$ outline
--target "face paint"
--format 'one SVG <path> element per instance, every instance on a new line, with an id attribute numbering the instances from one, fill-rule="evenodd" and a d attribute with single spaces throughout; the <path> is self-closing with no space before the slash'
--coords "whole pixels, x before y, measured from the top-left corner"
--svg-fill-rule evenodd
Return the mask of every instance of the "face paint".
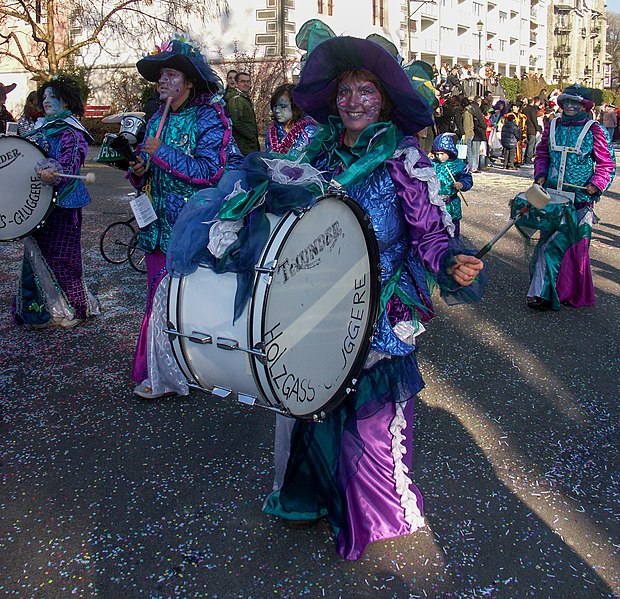
<path id="1" fill-rule="evenodd" d="M 382 97 L 377 87 L 371 81 L 345 79 L 339 83 L 336 99 L 336 105 L 344 126 L 355 140 L 368 125 L 378 122 L 382 103 Z"/>
<path id="2" fill-rule="evenodd" d="M 567 99 L 562 102 L 562 110 L 565 115 L 570 116 L 575 116 L 578 112 L 583 111 L 585 112 L 585 107 L 578 101 L 570 99 Z"/>
<path id="3" fill-rule="evenodd" d="M 165 101 L 170 97 L 174 100 L 180 100 L 187 92 L 189 88 L 183 72 L 174 69 L 168 68 L 162 68 L 158 82 L 160 99 Z"/>
<path id="4" fill-rule="evenodd" d="M 55 91 L 51 87 L 47 87 L 44 91 L 43 96 L 43 107 L 44 111 L 47 116 L 52 116 L 60 112 L 67 106 L 62 99 L 57 96 Z"/>
<path id="5" fill-rule="evenodd" d="M 274 118 L 278 123 L 285 124 L 292 120 L 293 116 L 291 102 L 286 96 L 281 96 L 278 100 L 274 105 L 273 110 Z"/>

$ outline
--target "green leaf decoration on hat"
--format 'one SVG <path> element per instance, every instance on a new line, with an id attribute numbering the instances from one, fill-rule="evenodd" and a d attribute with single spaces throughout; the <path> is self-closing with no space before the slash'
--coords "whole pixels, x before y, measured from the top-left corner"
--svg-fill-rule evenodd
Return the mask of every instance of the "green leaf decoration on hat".
<path id="1" fill-rule="evenodd" d="M 432 67 L 424 61 L 420 60 L 416 60 L 403 68 L 416 90 L 434 110 L 439 104 L 436 95 L 436 91 L 432 83 L 433 74 Z"/>
<path id="2" fill-rule="evenodd" d="M 318 19 L 311 19 L 303 24 L 296 36 L 295 41 L 299 49 L 307 51 L 302 60 L 308 56 L 317 45 L 326 40 L 335 37 L 335 34 L 330 27 Z"/>
<path id="3" fill-rule="evenodd" d="M 370 41 L 374 42 L 380 45 L 384 48 L 402 65 L 403 59 L 401 55 L 400 55 L 396 46 L 389 40 L 383 36 L 374 33 L 367 36 L 366 39 Z"/>

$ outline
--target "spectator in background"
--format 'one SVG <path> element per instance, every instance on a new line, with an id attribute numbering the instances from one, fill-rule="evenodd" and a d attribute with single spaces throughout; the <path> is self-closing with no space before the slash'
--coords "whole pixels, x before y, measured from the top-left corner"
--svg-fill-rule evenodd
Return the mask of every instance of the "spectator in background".
<path id="1" fill-rule="evenodd" d="M 505 118 L 501 133 L 501 141 L 504 152 L 504 168 L 507 170 L 518 170 L 515 165 L 516 151 L 518 145 L 521 138 L 521 134 L 518 126 L 515 121 L 515 117 L 513 113 L 508 113 Z"/>
<path id="2" fill-rule="evenodd" d="M 539 108 L 537 99 L 533 99 L 530 101 L 525 99 L 522 109 L 522 113 L 526 119 L 525 123 L 526 135 L 526 150 L 524 160 L 524 164 L 532 164 L 537 140 L 542 132 L 542 128 L 538 121 L 538 116 Z"/>
<path id="3" fill-rule="evenodd" d="M 603 126 L 608 132 L 611 140 L 613 141 L 615 133 L 616 128 L 618 124 L 618 119 L 616 111 L 616 106 L 613 104 L 606 104 L 602 112 L 600 121 Z"/>
<path id="4" fill-rule="evenodd" d="M 39 104 L 36 90 L 29 93 L 25 103 L 22 115 L 17 122 L 18 132 L 19 136 L 26 136 L 34 127 L 40 117 L 45 116 Z"/>
<path id="5" fill-rule="evenodd" d="M 493 107 L 493 93 L 487 90 L 484 94 L 482 100 L 480 104 L 481 113 L 486 114 L 489 109 Z"/>
<path id="6" fill-rule="evenodd" d="M 227 99 L 227 107 L 232 123 L 232 127 L 233 135 L 242 154 L 246 155 L 252 152 L 260 150 L 256 118 L 253 103 L 249 95 L 251 84 L 251 78 L 249 74 L 245 72 L 238 72 L 235 78 L 237 90 L 234 94 Z"/>
<path id="7" fill-rule="evenodd" d="M 11 114 L 6 108 L 5 105 L 7 98 L 7 94 L 14 90 L 17 85 L 14 83 L 10 85 L 6 86 L 0 82 L 0 134 L 4 134 L 6 131 L 6 124 L 15 120 Z"/>
<path id="8" fill-rule="evenodd" d="M 230 99 L 237 91 L 236 86 L 236 77 L 239 71 L 232 69 L 227 72 L 226 77 L 226 87 L 224 93 L 224 100 L 228 103 Z"/>
<path id="9" fill-rule="evenodd" d="M 486 165 L 485 161 L 486 151 L 486 141 L 487 143 L 486 130 L 487 126 L 482 112 L 480 108 L 480 104 L 482 100 L 481 96 L 475 96 L 473 101 L 469 103 L 466 109 L 472 116 L 473 120 L 473 135 L 468 145 L 468 163 L 472 173 L 480 172 Z"/>

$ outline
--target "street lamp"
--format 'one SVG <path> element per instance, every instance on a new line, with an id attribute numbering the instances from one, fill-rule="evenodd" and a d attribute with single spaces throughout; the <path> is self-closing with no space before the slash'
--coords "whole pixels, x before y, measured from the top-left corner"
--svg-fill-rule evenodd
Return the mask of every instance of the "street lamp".
<path id="1" fill-rule="evenodd" d="M 478 42 L 479 40 L 478 49 L 478 72 L 482 66 L 481 62 L 482 46 L 482 33 L 484 25 L 484 23 L 480 20 L 479 20 L 476 25 L 478 33 Z"/>

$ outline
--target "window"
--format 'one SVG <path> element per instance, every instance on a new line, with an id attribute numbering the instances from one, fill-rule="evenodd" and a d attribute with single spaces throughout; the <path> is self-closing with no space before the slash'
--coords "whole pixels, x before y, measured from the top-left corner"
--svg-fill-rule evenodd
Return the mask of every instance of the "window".
<path id="1" fill-rule="evenodd" d="M 474 2 L 473 5 L 473 12 L 475 16 L 480 16 L 482 13 L 482 4 L 478 3 L 479 2 Z"/>
<path id="2" fill-rule="evenodd" d="M 318 14 L 326 14 L 333 17 L 333 0 L 318 0 Z M 327 9 L 327 14 L 326 12 Z"/>
<path id="3" fill-rule="evenodd" d="M 506 49 L 506 41 L 504 40 L 499 40 L 499 50 L 501 51 L 505 51 Z"/>
<path id="4" fill-rule="evenodd" d="M 505 12 L 500 11 L 499 14 L 499 23 L 506 23 L 507 19 L 507 13 Z"/>
<path id="5" fill-rule="evenodd" d="M 373 16 L 372 14 L 373 21 L 373 25 L 380 26 L 384 26 L 384 17 L 385 5 L 384 0 L 373 0 Z"/>

